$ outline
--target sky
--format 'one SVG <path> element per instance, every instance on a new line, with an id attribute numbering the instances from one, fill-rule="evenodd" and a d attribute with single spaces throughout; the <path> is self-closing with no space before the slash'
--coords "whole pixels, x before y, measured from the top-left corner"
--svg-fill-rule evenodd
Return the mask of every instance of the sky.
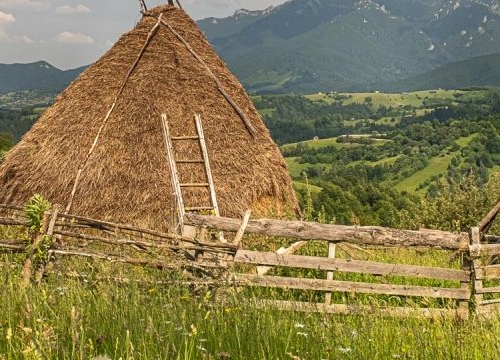
<path id="1" fill-rule="evenodd" d="M 44 60 L 61 69 L 70 69 L 89 64 L 95 61 L 114 44 L 121 34 L 132 29 L 141 18 L 139 0 L 0 0 L 0 63 L 26 63 Z M 179 0 L 185 11 L 196 20 L 208 17 L 224 17 L 232 15 L 234 11 L 243 8 L 251 10 L 262 9 L 285 2 L 287 0 Z M 166 4 L 167 0 L 145 0 L 146 5 L 150 8 L 157 5 Z"/>

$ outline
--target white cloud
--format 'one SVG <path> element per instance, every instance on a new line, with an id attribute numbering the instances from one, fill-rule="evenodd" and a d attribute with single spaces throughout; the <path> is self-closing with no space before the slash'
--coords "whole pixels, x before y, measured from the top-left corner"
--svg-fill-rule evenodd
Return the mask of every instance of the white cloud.
<path id="1" fill-rule="evenodd" d="M 48 0 L 0 0 L 0 6 L 6 8 L 17 8 L 28 9 L 38 11 L 46 10 L 50 8 L 50 4 Z"/>
<path id="2" fill-rule="evenodd" d="M 12 41 L 12 40 L 9 34 L 6 29 L 8 26 L 16 21 L 14 16 L 11 14 L 5 13 L 1 11 L 0 12 L 0 42 L 8 42 Z"/>
<path id="3" fill-rule="evenodd" d="M 27 44 L 33 44 L 36 42 L 30 38 L 30 37 L 26 35 L 22 35 L 20 38 L 20 41 Z"/>
<path id="4" fill-rule="evenodd" d="M 15 21 L 15 19 L 13 15 L 11 14 L 5 13 L 1 11 L 0 12 L 0 26 L 5 24 L 14 23 Z"/>
<path id="5" fill-rule="evenodd" d="M 91 37 L 87 35 L 80 33 L 74 33 L 66 31 L 65 32 L 59 33 L 57 37 L 57 41 L 60 43 L 86 44 L 93 44 L 95 40 Z"/>
<path id="6" fill-rule="evenodd" d="M 78 4 L 74 6 L 66 5 L 57 7 L 56 12 L 58 14 L 67 14 L 86 13 L 90 13 L 91 9 L 88 7 L 82 4 Z"/>

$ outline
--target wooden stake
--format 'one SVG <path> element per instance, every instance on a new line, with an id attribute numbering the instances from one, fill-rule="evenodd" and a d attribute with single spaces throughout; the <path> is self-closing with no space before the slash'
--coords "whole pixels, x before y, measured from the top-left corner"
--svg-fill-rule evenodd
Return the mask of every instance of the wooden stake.
<path id="1" fill-rule="evenodd" d="M 151 30 L 140 52 L 135 61 L 130 68 L 117 94 L 111 107 L 107 113 L 86 156 L 84 160 L 78 169 L 65 213 L 66 214 L 70 213 L 73 203 L 74 197 L 76 193 L 80 180 L 82 173 L 85 168 L 99 141 L 101 135 L 111 115 L 114 110 L 119 99 L 131 75 L 136 68 L 151 40 L 158 30 L 162 16 L 161 14 L 158 21 L 155 25 Z"/>
<path id="2" fill-rule="evenodd" d="M 235 236 L 233 243 L 239 249 L 244 233 L 249 221 L 251 214 L 251 210 L 247 210 L 244 216 L 240 227 L 238 231 Z"/>
<path id="3" fill-rule="evenodd" d="M 332 242 L 328 242 L 328 258 L 335 258 L 336 249 L 336 245 Z M 325 304 L 327 305 L 331 305 L 331 301 L 332 293 L 328 291 L 325 295 Z M 327 274 L 327 280 L 333 280 L 334 272 L 332 271 L 328 271 Z"/>
<path id="4" fill-rule="evenodd" d="M 482 294 L 483 282 L 480 278 L 479 280 L 477 274 L 481 267 L 481 255 L 480 232 L 480 227 L 473 227 L 471 230 L 471 234 L 470 239 L 471 243 L 470 254 L 472 260 L 473 288 L 473 294 L 472 298 L 473 300 L 476 313 L 480 313 L 484 295 Z"/>
<path id="5" fill-rule="evenodd" d="M 29 285 L 31 279 L 33 263 L 39 246 L 48 230 L 50 219 L 50 213 L 46 212 L 43 216 L 41 224 L 41 228 L 33 241 L 29 250 L 23 267 L 22 274 L 23 279 L 22 282 L 22 287 L 25 288 Z"/>

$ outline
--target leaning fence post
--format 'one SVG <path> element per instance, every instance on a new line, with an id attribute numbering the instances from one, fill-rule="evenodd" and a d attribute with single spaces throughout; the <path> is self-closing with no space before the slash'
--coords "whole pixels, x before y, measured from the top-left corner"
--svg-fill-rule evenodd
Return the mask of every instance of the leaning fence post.
<path id="1" fill-rule="evenodd" d="M 475 312 L 478 313 L 480 312 L 483 301 L 483 282 L 481 278 L 479 278 L 480 271 L 479 271 L 482 265 L 480 255 L 481 257 L 480 231 L 480 227 L 473 227 L 471 230 L 470 243 L 471 241 L 470 250 L 470 255 L 472 262 L 472 284 L 473 282 L 472 291 L 472 298 L 474 305 Z"/>

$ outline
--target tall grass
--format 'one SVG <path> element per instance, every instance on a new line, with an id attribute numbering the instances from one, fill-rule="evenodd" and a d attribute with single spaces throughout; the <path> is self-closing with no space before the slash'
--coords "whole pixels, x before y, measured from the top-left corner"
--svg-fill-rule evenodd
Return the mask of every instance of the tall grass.
<path id="1" fill-rule="evenodd" d="M 99 357 L 113 359 L 359 359 L 497 359 L 500 343 L 497 335 L 500 330 L 500 321 L 494 320 L 488 322 L 477 319 L 462 321 L 453 319 L 391 318 L 374 315 L 339 316 L 315 313 L 285 312 L 269 308 L 262 309 L 253 305 L 256 295 L 251 292 L 240 292 L 227 288 L 215 289 L 173 285 L 120 284 L 113 281 L 99 281 L 91 277 L 84 281 L 54 276 L 50 277 L 40 285 L 20 291 L 19 269 L 7 260 L 2 267 L 3 280 L 0 285 L 0 359 L 93 359 Z M 168 274 L 160 273 L 160 277 L 168 278 Z"/>

